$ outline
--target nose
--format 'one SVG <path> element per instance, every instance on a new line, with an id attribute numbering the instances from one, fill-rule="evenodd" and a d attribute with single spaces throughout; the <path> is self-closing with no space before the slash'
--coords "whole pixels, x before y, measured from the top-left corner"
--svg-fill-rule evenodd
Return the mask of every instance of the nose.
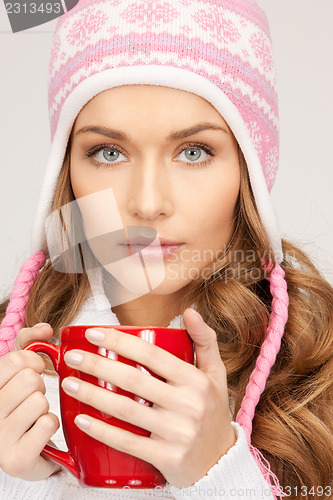
<path id="1" fill-rule="evenodd" d="M 166 166 L 161 159 L 157 160 L 152 158 L 143 162 L 135 168 L 135 172 L 132 172 L 128 194 L 128 211 L 131 216 L 147 220 L 154 220 L 160 217 L 171 216 L 173 209 L 172 199 L 173 195 L 171 183 L 170 174 Z"/>

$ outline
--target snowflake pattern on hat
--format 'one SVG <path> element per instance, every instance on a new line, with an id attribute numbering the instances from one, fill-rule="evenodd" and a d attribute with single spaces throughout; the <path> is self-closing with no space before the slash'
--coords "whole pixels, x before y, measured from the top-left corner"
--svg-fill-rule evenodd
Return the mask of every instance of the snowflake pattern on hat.
<path id="1" fill-rule="evenodd" d="M 71 28 L 67 35 L 67 40 L 70 45 L 75 45 L 80 46 L 87 43 L 87 41 L 91 40 L 92 36 L 98 32 L 106 21 L 105 17 L 105 13 L 101 10 L 96 10 L 92 8 L 85 11 L 81 19 L 74 22 L 71 26 Z"/>
<path id="2" fill-rule="evenodd" d="M 131 24 L 137 24 L 145 27 L 145 29 L 155 29 L 169 23 L 180 16 L 180 11 L 168 2 L 159 2 L 149 0 L 139 3 L 133 3 L 131 4 L 121 12 L 120 17 L 127 22 Z"/>
<path id="3" fill-rule="evenodd" d="M 273 66 L 273 59 L 270 47 L 265 37 L 256 33 L 251 36 L 250 41 L 254 53 L 261 61 L 265 72 L 272 70 Z"/>
<path id="4" fill-rule="evenodd" d="M 208 10 L 201 10 L 196 13 L 194 19 L 203 30 L 210 31 L 212 36 L 216 37 L 220 41 L 227 39 L 232 42 L 236 42 L 241 38 L 241 34 L 235 24 L 229 19 L 221 17 L 218 13 L 212 12 Z"/>

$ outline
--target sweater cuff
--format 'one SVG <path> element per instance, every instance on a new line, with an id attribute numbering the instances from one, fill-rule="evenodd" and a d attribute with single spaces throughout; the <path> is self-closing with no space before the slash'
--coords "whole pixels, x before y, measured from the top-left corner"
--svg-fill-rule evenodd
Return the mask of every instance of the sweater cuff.
<path id="1" fill-rule="evenodd" d="M 61 498 L 66 479 L 66 471 L 62 469 L 59 473 L 54 474 L 43 480 L 37 481 L 29 481 L 8 475 L 0 467 L 0 499 L 21 500 L 26 500 L 30 499 L 39 500 L 60 500 Z"/>
<path id="2" fill-rule="evenodd" d="M 244 430 L 239 423 L 231 422 L 237 437 L 236 443 L 220 459 L 208 472 L 205 476 L 192 485 L 185 488 L 178 488 L 168 484 L 168 491 L 176 498 L 188 498 L 192 500 L 208 499 L 225 500 L 235 500 L 235 498 L 244 498 L 256 500 L 274 500 L 271 488 L 262 474 L 260 469 L 252 455 L 246 439 L 246 435 Z"/>

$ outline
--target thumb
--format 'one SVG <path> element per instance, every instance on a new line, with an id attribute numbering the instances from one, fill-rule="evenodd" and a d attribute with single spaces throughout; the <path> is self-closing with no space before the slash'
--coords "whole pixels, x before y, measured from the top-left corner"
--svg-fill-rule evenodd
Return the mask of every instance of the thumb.
<path id="1" fill-rule="evenodd" d="M 47 341 L 51 339 L 53 335 L 53 330 L 51 326 L 47 323 L 41 323 L 29 328 L 23 328 L 18 332 L 15 343 L 14 350 L 18 350 L 24 347 L 29 343 L 37 340 L 42 341 Z"/>
<path id="2" fill-rule="evenodd" d="M 224 366 L 219 352 L 216 335 L 215 331 L 206 324 L 198 312 L 191 308 L 187 308 L 183 314 L 183 320 L 187 331 L 189 335 L 194 342 L 196 357 L 196 365 L 202 372 L 213 374 L 221 370 L 221 366 Z"/>

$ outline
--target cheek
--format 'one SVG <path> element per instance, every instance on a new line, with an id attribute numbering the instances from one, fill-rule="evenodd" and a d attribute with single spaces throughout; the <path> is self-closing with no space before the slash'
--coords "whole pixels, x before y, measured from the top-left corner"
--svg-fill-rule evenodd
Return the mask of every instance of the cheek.
<path id="1" fill-rule="evenodd" d="M 113 191 L 111 188 L 100 191 L 97 191 L 81 198 L 76 199 L 82 217 L 86 238 L 89 239 L 104 235 L 110 235 L 107 237 L 111 237 L 113 233 L 123 230 L 123 224 Z M 114 234 L 115 238 L 117 238 L 117 234 Z"/>
<path id="2" fill-rule="evenodd" d="M 91 240 L 99 236 L 109 234 L 123 229 L 123 224 L 113 190 L 104 185 L 100 186 L 98 181 L 98 177 L 95 172 L 92 176 L 84 169 L 77 169 L 75 165 L 71 165 L 70 176 L 73 192 L 76 199 L 78 208 L 81 214 L 85 236 L 87 240 Z M 91 244 L 102 245 L 99 241 L 94 242 L 90 241 Z"/>
<path id="3" fill-rule="evenodd" d="M 70 179 L 74 195 L 77 199 L 87 195 L 97 190 L 95 184 L 96 186 L 96 175 L 92 175 L 88 169 L 84 168 L 80 168 L 80 163 L 74 159 L 71 158 L 70 169 Z"/>
<path id="4" fill-rule="evenodd" d="M 205 234 L 206 238 L 211 241 L 216 239 L 217 233 L 223 237 L 229 235 L 232 230 L 235 216 L 234 213 L 240 187 L 240 177 L 238 171 L 222 176 L 211 179 L 209 183 L 202 183 L 196 195 L 193 190 L 187 194 L 187 199 L 184 203 L 193 208 L 188 213 L 189 220 L 191 220 L 193 229 L 197 229 L 199 234 Z M 202 239 L 202 244 L 205 244 Z"/>

